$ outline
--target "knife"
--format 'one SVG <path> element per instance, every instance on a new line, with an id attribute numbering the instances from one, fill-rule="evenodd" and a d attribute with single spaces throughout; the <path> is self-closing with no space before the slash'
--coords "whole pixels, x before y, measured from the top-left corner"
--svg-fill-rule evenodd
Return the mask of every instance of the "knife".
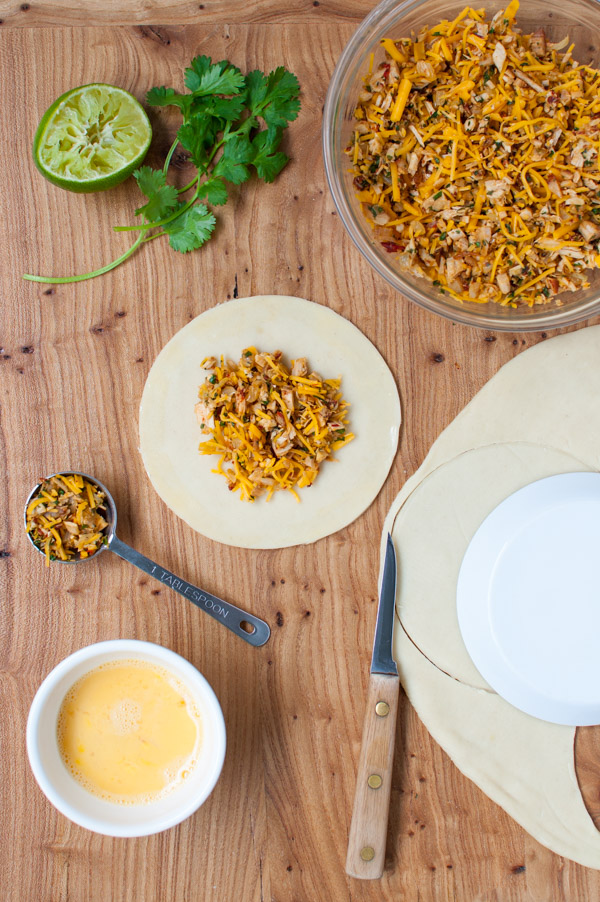
<path id="1" fill-rule="evenodd" d="M 363 879 L 376 879 L 382 876 L 384 865 L 399 692 L 399 679 L 397 667 L 392 655 L 392 645 L 395 610 L 396 580 L 396 555 L 391 537 L 388 533 L 383 574 L 380 593 L 360 756 L 346 862 L 346 872 L 351 876 Z"/>

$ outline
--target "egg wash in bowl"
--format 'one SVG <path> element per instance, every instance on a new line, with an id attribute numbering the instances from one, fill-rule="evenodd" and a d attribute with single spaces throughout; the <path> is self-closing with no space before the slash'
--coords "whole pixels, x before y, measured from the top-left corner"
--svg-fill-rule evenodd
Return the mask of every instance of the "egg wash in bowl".
<path id="1" fill-rule="evenodd" d="M 83 675 L 67 692 L 60 707 L 57 723 L 57 740 L 61 757 L 69 772 L 80 785 L 93 794 L 107 801 L 123 805 L 141 804 L 155 802 L 182 785 L 196 766 L 202 733 L 200 713 L 185 685 L 166 669 L 144 660 L 136 659 L 119 659 L 102 664 Z"/>

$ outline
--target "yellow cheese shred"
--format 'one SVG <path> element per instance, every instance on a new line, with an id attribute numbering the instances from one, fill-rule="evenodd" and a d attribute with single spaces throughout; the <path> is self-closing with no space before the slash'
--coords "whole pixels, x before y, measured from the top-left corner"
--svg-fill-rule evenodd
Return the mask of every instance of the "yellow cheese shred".
<path id="1" fill-rule="evenodd" d="M 392 122 L 398 122 L 402 117 L 403 112 L 412 88 L 412 83 L 408 78 L 403 78 L 400 83 L 397 96 L 393 106 L 391 115 L 390 117 Z"/>

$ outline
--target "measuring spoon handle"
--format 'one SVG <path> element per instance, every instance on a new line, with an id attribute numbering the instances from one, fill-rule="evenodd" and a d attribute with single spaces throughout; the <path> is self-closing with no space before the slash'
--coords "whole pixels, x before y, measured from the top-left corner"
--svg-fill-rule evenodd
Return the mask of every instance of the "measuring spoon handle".
<path id="1" fill-rule="evenodd" d="M 270 635 L 270 628 L 266 622 L 251 614 L 191 584 L 155 563 L 123 542 L 114 535 L 108 546 L 109 549 L 144 572 L 158 580 L 161 584 L 169 586 L 203 610 L 249 644 L 259 647 L 266 643 Z"/>

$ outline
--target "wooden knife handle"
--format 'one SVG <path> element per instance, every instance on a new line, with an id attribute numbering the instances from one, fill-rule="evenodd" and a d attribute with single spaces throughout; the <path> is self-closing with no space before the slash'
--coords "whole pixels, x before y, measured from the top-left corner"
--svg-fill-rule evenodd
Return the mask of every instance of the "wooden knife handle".
<path id="1" fill-rule="evenodd" d="M 348 845 L 346 872 L 351 876 L 363 879 L 376 879 L 382 876 L 384 866 L 398 703 L 399 691 L 399 677 L 390 675 L 370 674 L 369 685 L 353 810 Z"/>

